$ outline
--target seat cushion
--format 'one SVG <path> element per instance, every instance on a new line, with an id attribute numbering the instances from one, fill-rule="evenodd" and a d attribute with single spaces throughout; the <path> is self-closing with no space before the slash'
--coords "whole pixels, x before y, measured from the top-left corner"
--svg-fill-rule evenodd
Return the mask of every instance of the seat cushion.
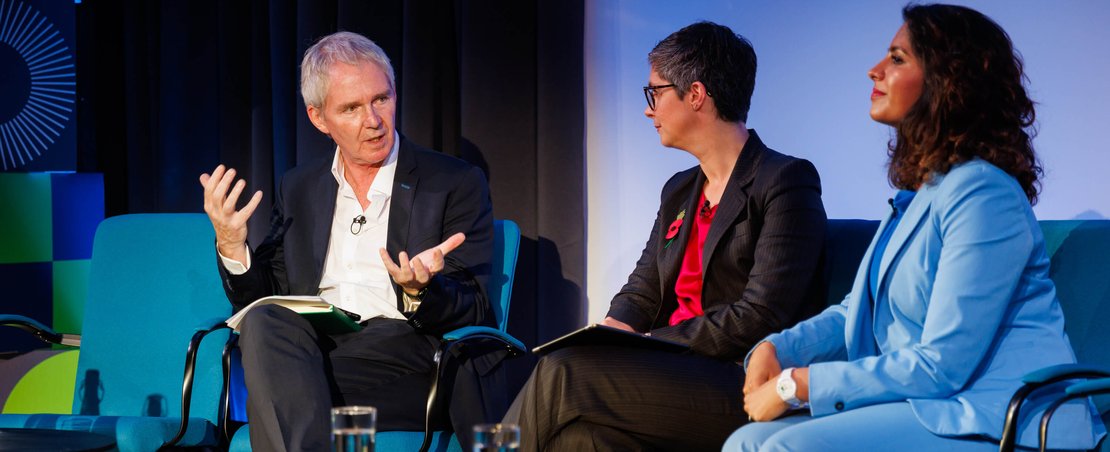
<path id="1" fill-rule="evenodd" d="M 175 435 L 179 427 L 179 419 L 170 417 L 94 416 L 39 414 L 30 415 L 9 414 L 0 416 L 0 428 L 23 428 L 85 431 L 114 437 L 121 452 L 135 451 L 146 452 L 155 450 Z M 190 418 L 186 433 L 179 445 L 216 445 L 216 432 L 213 424 L 202 418 Z"/>

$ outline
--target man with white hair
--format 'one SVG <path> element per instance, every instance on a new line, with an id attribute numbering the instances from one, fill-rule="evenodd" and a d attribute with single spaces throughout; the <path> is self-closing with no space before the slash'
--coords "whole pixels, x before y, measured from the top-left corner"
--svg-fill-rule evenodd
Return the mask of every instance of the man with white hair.
<path id="1" fill-rule="evenodd" d="M 302 64 L 301 91 L 312 124 L 337 144 L 330 158 L 302 164 L 286 173 L 275 196 L 269 236 L 252 251 L 247 244 L 247 221 L 262 198 L 260 190 L 240 209 L 235 208 L 246 181 L 236 179 L 236 171 L 220 165 L 210 174 L 201 175 L 205 209 L 215 228 L 220 271 L 230 302 L 238 309 L 259 298 L 272 295 L 316 295 L 363 318 L 361 332 L 340 334 L 319 333 L 304 319 L 284 307 L 269 305 L 250 311 L 241 325 L 241 344 L 253 450 L 329 450 L 329 409 L 336 405 L 372 405 L 378 408 L 378 429 L 423 430 L 425 399 L 435 367 L 433 358 L 441 333 L 466 325 L 494 325 L 494 314 L 485 294 L 492 240 L 492 215 L 487 183 L 481 170 L 460 160 L 417 146 L 395 131 L 397 99 L 393 68 L 381 47 L 359 34 L 341 32 L 326 36 L 306 51 Z"/>

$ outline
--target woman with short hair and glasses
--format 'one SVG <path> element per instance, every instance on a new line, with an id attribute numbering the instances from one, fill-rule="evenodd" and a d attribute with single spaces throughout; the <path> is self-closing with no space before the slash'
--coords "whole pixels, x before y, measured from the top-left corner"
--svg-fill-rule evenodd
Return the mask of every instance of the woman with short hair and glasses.
<path id="1" fill-rule="evenodd" d="M 820 195 L 820 180 L 812 163 L 770 150 L 745 123 L 755 80 L 756 56 L 749 43 L 724 26 L 702 21 L 684 28 L 662 40 L 648 56 L 652 68 L 644 91 L 648 105 L 644 112 L 652 122 L 664 146 L 690 152 L 700 164 L 674 175 L 663 187 L 659 212 L 641 257 L 627 283 L 614 298 L 603 324 L 687 344 L 692 353 L 680 354 L 643 349 L 602 346 L 566 347 L 543 357 L 505 419 L 521 424 L 523 450 L 705 450 L 719 448 L 729 433 L 747 420 L 740 403 L 743 376 L 738 362 L 758 339 L 816 312 L 824 304 L 816 281 L 826 221 Z"/>
<path id="2" fill-rule="evenodd" d="M 899 190 L 893 199 L 894 212 L 883 221 L 843 303 L 761 342 L 748 357 L 744 405 L 755 421 L 730 436 L 725 451 L 840 450 L 997 451 L 1008 401 L 1026 373 L 1051 365 L 1076 361 L 1063 327 L 1063 313 L 1056 298 L 1042 232 L 1030 206 L 1036 200 L 1041 169 L 1031 143 L 1034 107 L 1023 85 L 1022 63 L 1007 34 L 994 21 L 967 7 L 943 5 L 910 5 L 903 10 L 903 22 L 883 59 L 867 73 L 874 82 L 870 117 L 896 129 L 888 150 L 890 183 Z M 1055 414 L 1048 434 L 1050 449 L 1088 449 L 1105 433 L 1087 398 L 1063 405 Z M 1026 402 L 1018 433 L 1018 446 L 1035 447 L 1038 441 L 1036 423 L 1050 401 L 1035 396 Z"/>

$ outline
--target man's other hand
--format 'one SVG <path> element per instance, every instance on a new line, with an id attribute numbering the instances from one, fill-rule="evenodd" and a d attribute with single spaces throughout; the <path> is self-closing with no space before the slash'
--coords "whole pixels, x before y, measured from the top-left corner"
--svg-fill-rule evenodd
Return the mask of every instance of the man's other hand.
<path id="1" fill-rule="evenodd" d="M 432 278 L 444 268 L 444 256 L 460 246 L 465 240 L 465 235 L 461 233 L 456 233 L 440 244 L 423 252 L 410 259 L 405 251 L 399 253 L 398 262 L 394 262 L 386 249 L 382 248 L 379 251 L 382 261 L 395 283 L 402 287 L 405 293 L 415 296 L 429 284 Z"/>
<path id="2" fill-rule="evenodd" d="M 262 191 L 256 191 L 243 209 L 235 210 L 239 197 L 246 186 L 245 180 L 240 179 L 232 186 L 236 173 L 235 169 L 226 169 L 221 163 L 210 175 L 205 173 L 198 177 L 204 191 L 204 209 L 214 227 L 218 251 L 225 257 L 240 262 L 245 262 L 247 258 L 246 242 L 248 233 L 247 222 L 262 199 Z"/>

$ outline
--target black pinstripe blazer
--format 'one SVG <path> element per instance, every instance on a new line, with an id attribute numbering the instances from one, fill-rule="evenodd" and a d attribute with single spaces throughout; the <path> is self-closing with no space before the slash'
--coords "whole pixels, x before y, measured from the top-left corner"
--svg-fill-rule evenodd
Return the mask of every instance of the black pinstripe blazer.
<path id="1" fill-rule="evenodd" d="M 704 246 L 702 268 L 703 275 L 702 304 L 705 315 L 668 327 L 669 316 L 677 307 L 675 286 L 693 221 L 684 221 L 673 241 L 667 246 L 666 232 L 683 209 L 693 218 L 705 176 L 698 166 L 676 174 L 664 186 L 655 224 L 641 257 L 626 284 L 612 301 L 609 315 L 642 331 L 652 330 L 652 335 L 688 344 L 694 352 L 719 359 L 738 360 L 756 343 L 767 335 L 791 326 L 822 309 L 823 294 L 818 282 L 825 230 L 826 217 L 820 195 L 819 175 L 811 162 L 779 153 L 765 146 L 753 129 L 736 163 L 718 207 Z"/>

